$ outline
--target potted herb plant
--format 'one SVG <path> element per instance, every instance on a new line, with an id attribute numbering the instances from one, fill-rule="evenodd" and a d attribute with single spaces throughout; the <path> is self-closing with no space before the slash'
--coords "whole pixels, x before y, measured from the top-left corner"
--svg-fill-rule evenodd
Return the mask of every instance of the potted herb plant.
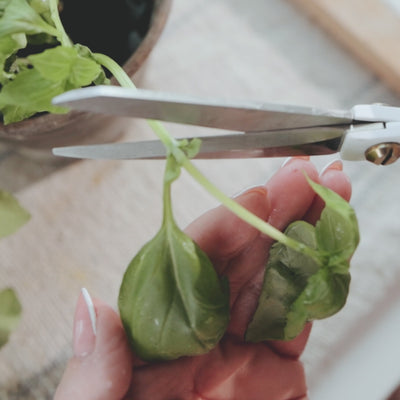
<path id="1" fill-rule="evenodd" d="M 131 77 L 138 71 L 156 43 L 164 27 L 170 8 L 172 0 L 116 0 L 111 3 L 103 0 L 0 0 L 0 141 L 26 148 L 43 149 L 80 142 L 97 142 L 105 140 L 112 141 L 119 133 L 111 128 L 114 119 L 108 116 L 95 116 L 86 112 L 70 112 L 52 107 L 49 101 L 50 97 L 72 88 L 101 83 L 118 84 L 95 54 L 105 55 L 122 65 L 127 75 Z"/>

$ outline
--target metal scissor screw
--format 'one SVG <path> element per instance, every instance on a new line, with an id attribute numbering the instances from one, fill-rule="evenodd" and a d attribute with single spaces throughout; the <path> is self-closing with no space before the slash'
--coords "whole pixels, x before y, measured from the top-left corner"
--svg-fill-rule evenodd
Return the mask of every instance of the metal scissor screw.
<path id="1" fill-rule="evenodd" d="M 391 142 L 387 143 L 383 143 L 372 146 L 368 148 L 365 154 L 367 160 L 377 165 L 388 165 L 393 163 L 400 158 L 400 144 L 395 142 Z"/>

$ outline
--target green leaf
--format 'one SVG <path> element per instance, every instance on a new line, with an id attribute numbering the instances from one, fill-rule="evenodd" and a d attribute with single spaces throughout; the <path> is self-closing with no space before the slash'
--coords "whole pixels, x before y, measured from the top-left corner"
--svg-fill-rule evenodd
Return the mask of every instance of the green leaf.
<path id="1" fill-rule="evenodd" d="M 5 10 L 5 9 L 10 2 L 12 0 L 0 0 L 0 18 L 1 18 Z"/>
<path id="2" fill-rule="evenodd" d="M 21 316 L 22 308 L 15 293 L 12 289 L 8 288 L 0 291 L 0 348 L 7 343 L 10 335 L 17 325 L 20 320 Z"/>
<path id="3" fill-rule="evenodd" d="M 101 66 L 97 63 L 89 58 L 81 56 L 76 47 L 69 47 L 60 46 L 46 50 L 39 54 L 29 56 L 28 58 L 32 63 L 33 67 L 36 68 L 43 77 L 54 82 L 65 82 L 71 88 L 77 88 L 91 84 L 98 76 L 101 71 Z"/>
<path id="4" fill-rule="evenodd" d="M 319 270 L 319 266 L 314 259 L 293 250 L 278 242 L 272 246 L 266 268 L 263 286 L 256 311 L 246 333 L 246 341 L 257 342 L 269 339 L 280 339 L 287 338 L 286 330 L 295 335 L 300 333 L 308 316 L 298 313 L 288 317 L 292 306 L 307 286 L 308 279 Z M 313 226 L 303 221 L 296 221 L 286 229 L 285 234 L 289 237 L 297 240 L 312 248 L 316 248 L 315 230 Z"/>
<path id="5" fill-rule="evenodd" d="M 180 230 L 174 221 L 171 208 L 170 187 L 171 179 L 164 178 L 164 220 L 161 228 L 155 237 L 142 248 L 129 265 L 124 275 L 119 294 L 119 309 L 124 326 L 135 353 L 144 360 L 166 360 L 186 356 L 206 353 L 216 345 L 224 334 L 229 321 L 229 289 L 226 280 L 220 280 L 207 255 L 184 233 Z M 168 160 L 165 176 L 176 176 L 175 172 L 169 173 L 169 169 L 176 167 L 171 156 Z"/>
<path id="6" fill-rule="evenodd" d="M 6 6 L 3 14 L 0 20 L 0 37 L 2 37 L 17 33 L 22 33 L 30 35 L 44 32 L 57 37 L 58 32 L 54 27 L 46 22 L 29 4 L 26 0 L 10 0 Z"/>
<path id="7" fill-rule="evenodd" d="M 180 140 L 178 145 L 188 158 L 190 159 L 195 157 L 199 151 L 201 146 L 201 139 L 199 138 L 194 138 L 190 140 L 184 139 Z"/>
<path id="8" fill-rule="evenodd" d="M 51 99 L 57 95 L 64 92 L 65 82 L 60 81 L 56 82 L 47 79 L 40 74 L 37 70 L 33 68 L 18 73 L 14 80 L 3 87 L 0 93 L 0 108 L 3 114 L 5 124 L 15 122 L 23 119 L 28 115 L 32 115 L 38 112 L 43 112 L 47 111 L 55 113 L 67 112 L 66 108 L 56 107 L 51 104 Z"/>
<path id="9" fill-rule="evenodd" d="M 29 220 L 30 216 L 28 212 L 21 206 L 15 197 L 11 194 L 5 191 L 0 190 L 0 238 L 9 235 L 13 233 Z"/>
<path id="10" fill-rule="evenodd" d="M 39 112 L 65 113 L 69 111 L 65 108 L 53 106 L 51 103 L 53 97 L 66 91 L 71 89 L 89 85 L 101 75 L 101 66 L 91 59 L 80 55 L 77 48 L 58 46 L 38 54 L 29 56 L 28 59 L 31 63 L 32 68 L 23 70 L 16 74 L 13 80 L 4 85 L 0 93 L 0 108 L 4 116 L 4 121 L 6 124 L 20 121 Z"/>
<path id="11" fill-rule="evenodd" d="M 1 113 L 3 117 L 3 121 L 5 125 L 12 123 L 21 121 L 30 117 L 36 114 L 36 111 L 31 109 L 26 109 L 25 107 L 16 105 L 8 105 L 10 106 L 5 106 L 2 108 L 0 108 Z"/>
<path id="12" fill-rule="evenodd" d="M 349 259 L 354 252 L 359 242 L 358 224 L 354 211 L 348 203 L 334 192 L 313 182 L 307 178 L 314 191 L 325 201 L 325 207 L 315 227 L 303 221 L 297 221 L 291 224 L 285 232 L 287 236 L 305 244 L 319 253 L 318 262 L 313 258 L 295 251 L 280 243 L 275 243 L 271 249 L 268 263 L 266 267 L 263 286 L 256 311 L 248 327 L 246 334 L 246 340 L 253 342 L 268 340 L 289 340 L 295 338 L 303 329 L 306 322 L 317 319 L 327 318 L 340 310 L 345 304 L 348 294 L 350 282 L 349 266 Z"/>
<path id="13" fill-rule="evenodd" d="M 9 57 L 16 53 L 20 49 L 26 47 L 27 42 L 26 35 L 22 34 L 16 34 L 0 38 L 0 68 L 2 72 L 3 78 L 0 76 L 0 82 L 3 82 L 4 78 L 8 78 L 8 75 L 5 70 L 7 61 Z"/>
<path id="14" fill-rule="evenodd" d="M 166 226 L 161 229 L 154 239 L 143 247 L 130 264 L 123 278 L 119 296 L 119 309 L 123 323 L 135 353 L 144 360 L 162 360 L 173 359 L 183 356 L 204 354 L 216 345 L 225 332 L 229 318 L 229 292 L 226 284 L 220 282 L 212 265 L 208 258 L 189 237 L 174 226 Z"/>
<path id="15" fill-rule="evenodd" d="M 353 253 L 359 242 L 359 233 L 357 219 L 353 208 L 341 196 L 325 187 L 317 184 L 307 177 L 309 183 L 317 194 L 325 201 L 326 205 L 323 211 L 320 219 L 316 225 L 316 230 L 318 245 L 319 248 L 326 251 L 332 255 L 336 255 L 337 261 L 349 259 Z"/>

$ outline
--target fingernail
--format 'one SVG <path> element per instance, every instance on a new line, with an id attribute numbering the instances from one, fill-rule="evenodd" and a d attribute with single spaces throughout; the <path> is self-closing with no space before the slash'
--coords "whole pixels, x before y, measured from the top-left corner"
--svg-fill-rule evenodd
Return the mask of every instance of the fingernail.
<path id="1" fill-rule="evenodd" d="M 342 171 L 343 169 L 343 164 L 341 160 L 337 159 L 336 159 L 326 165 L 322 170 L 320 174 L 321 175 L 322 175 L 328 170 L 335 170 Z"/>
<path id="2" fill-rule="evenodd" d="M 241 197 L 244 195 L 252 195 L 255 193 L 265 196 L 267 195 L 267 189 L 263 186 L 256 186 L 249 188 L 245 189 L 238 193 L 233 196 L 233 199 L 238 199 L 236 198 Z"/>
<path id="3" fill-rule="evenodd" d="M 289 164 L 293 161 L 298 159 L 302 159 L 308 161 L 310 158 L 311 157 L 306 155 L 304 156 L 297 156 L 289 157 L 282 163 L 281 168 L 288 165 Z"/>
<path id="4" fill-rule="evenodd" d="M 85 288 L 82 288 L 78 301 L 75 313 L 74 322 L 74 327 L 73 350 L 76 357 L 84 357 L 92 353 L 95 347 L 96 333 L 96 316 L 93 302 L 88 292 Z"/>

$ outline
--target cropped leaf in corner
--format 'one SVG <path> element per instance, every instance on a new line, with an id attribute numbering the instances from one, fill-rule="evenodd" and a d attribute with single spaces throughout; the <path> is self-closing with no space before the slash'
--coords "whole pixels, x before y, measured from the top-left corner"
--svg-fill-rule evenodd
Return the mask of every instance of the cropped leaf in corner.
<path id="1" fill-rule="evenodd" d="M 18 299 L 15 293 L 12 289 L 8 288 L 0 291 L 0 348 L 5 344 L 6 344 L 12 331 L 16 328 L 21 316 L 22 308 Z"/>
<path id="2" fill-rule="evenodd" d="M 7 236 L 13 233 L 28 221 L 31 215 L 23 208 L 21 206 L 15 197 L 11 194 L 5 191 L 0 190 L 0 238 Z"/>

